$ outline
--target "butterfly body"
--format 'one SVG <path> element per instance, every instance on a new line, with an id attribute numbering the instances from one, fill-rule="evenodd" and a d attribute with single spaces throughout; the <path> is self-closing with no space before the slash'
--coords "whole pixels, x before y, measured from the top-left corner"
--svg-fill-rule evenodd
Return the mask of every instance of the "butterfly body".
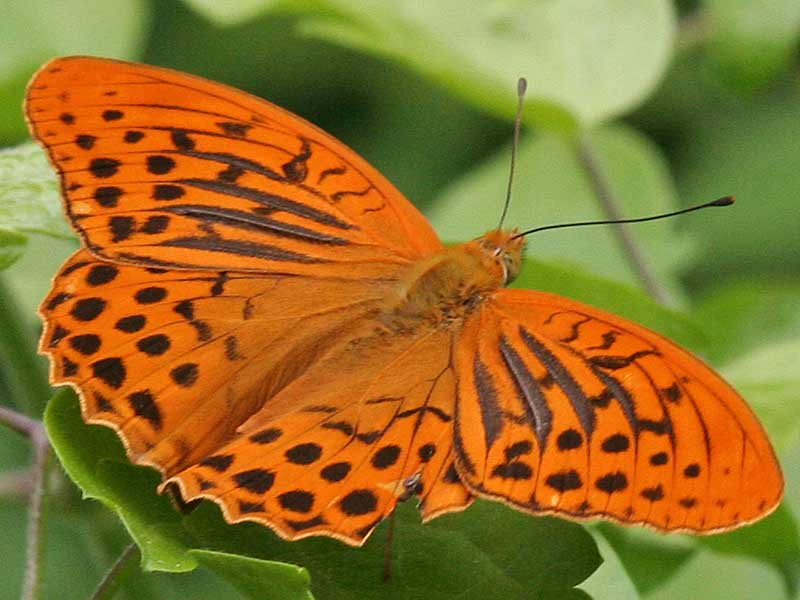
<path id="1" fill-rule="evenodd" d="M 395 289 L 387 296 L 388 302 L 380 319 L 392 328 L 403 329 L 412 326 L 418 322 L 440 326 L 457 326 L 488 296 L 514 279 L 518 273 L 524 240 L 520 238 L 513 238 L 517 231 L 504 231 L 496 230 L 469 242 L 442 250 L 413 264 L 400 278 Z"/>
<path id="2" fill-rule="evenodd" d="M 46 324 L 39 348 L 51 358 L 51 381 L 77 389 L 84 420 L 114 428 L 132 461 L 160 470 L 163 490 L 174 486 L 186 501 L 204 498 L 217 502 L 228 522 L 257 521 L 289 539 L 323 534 L 359 546 L 399 501 L 416 495 L 424 520 L 468 507 L 476 496 L 502 501 L 525 512 L 646 524 L 663 531 L 715 532 L 734 528 L 767 515 L 780 503 L 784 479 L 765 432 L 742 398 L 704 362 L 657 333 L 604 311 L 552 294 L 504 287 L 519 273 L 524 240 L 512 230 L 496 230 L 460 246 L 444 247 L 424 217 L 385 178 L 349 148 L 300 118 L 246 93 L 192 76 L 155 67 L 88 57 L 67 57 L 47 63 L 29 84 L 25 110 L 34 136 L 43 144 L 60 176 L 66 214 L 85 244 L 61 268 L 39 310 Z"/>

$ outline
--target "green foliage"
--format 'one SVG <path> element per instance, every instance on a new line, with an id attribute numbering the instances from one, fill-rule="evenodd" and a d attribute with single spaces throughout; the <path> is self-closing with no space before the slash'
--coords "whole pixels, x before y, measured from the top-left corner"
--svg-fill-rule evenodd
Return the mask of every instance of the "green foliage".
<path id="1" fill-rule="evenodd" d="M 764 87 L 790 65 L 800 29 L 800 4 L 792 0 L 778 0 L 765 3 L 753 2 L 749 0 L 707 0 L 705 4 L 707 8 L 708 27 L 712 29 L 709 57 L 725 81 L 745 92 L 752 92 Z"/>
<path id="2" fill-rule="evenodd" d="M 144 42 L 149 18 L 147 6 L 143 0 L 122 0 L 112 3 L 105 3 L 94 0 L 65 0 L 55 3 L 44 0 L 27 0 L 23 2 L 3 2 L 0 23 L 0 113 L 0 138 L 21 139 L 25 133 L 25 126 L 19 114 L 25 84 L 34 70 L 50 57 L 71 54 L 92 54 L 120 58 L 133 58 L 140 52 Z"/>
<path id="3" fill-rule="evenodd" d="M 73 233 L 62 217 L 56 181 L 42 150 L 24 141 L 26 128 L 19 108 L 27 79 L 48 57 L 75 52 L 133 59 L 179 68 L 244 87 L 311 119 L 360 151 L 423 208 L 448 242 L 472 238 L 496 226 L 505 192 L 516 77 L 529 78 L 514 197 L 506 224 L 523 228 L 606 217 L 576 147 L 579 137 L 589 144 L 625 216 L 641 216 L 735 193 L 735 207 L 629 228 L 646 264 L 672 301 L 666 308 L 647 297 L 613 228 L 588 228 L 538 233 L 529 239 L 527 263 L 516 285 L 564 294 L 644 323 L 702 354 L 741 390 L 770 433 L 785 469 L 788 497 L 776 513 L 753 527 L 703 539 L 605 525 L 586 527 L 557 519 L 529 517 L 497 503 L 479 502 L 463 513 L 447 515 L 422 526 L 412 501 L 397 510 L 392 580 L 381 582 L 386 522 L 361 549 L 318 538 L 289 543 L 257 524 L 226 525 L 215 505 L 204 503 L 185 515 L 156 493 L 157 473 L 129 464 L 113 431 L 82 423 L 75 394 L 61 391 L 51 399 L 44 419 L 66 478 L 54 469 L 48 501 L 43 597 L 86 598 L 131 538 L 141 549 L 141 563 L 131 565 L 115 598 L 473 598 L 704 598 L 797 597 L 800 578 L 800 537 L 795 516 L 800 507 L 800 374 L 800 239 L 798 231 L 800 96 L 794 82 L 800 13 L 796 0 L 765 2 L 707 0 L 675 6 L 665 0 L 568 0 L 474 3 L 368 0 L 254 0 L 165 2 L 76 0 L 54 4 L 36 0 L 5 6 L 0 29 L 0 142 L 0 181 L 0 402 L 39 417 L 47 386 L 33 350 L 38 328 L 35 310 L 58 263 L 77 246 Z M 5 560 L 0 597 L 16 597 L 23 577 L 25 498 L 8 485 L 31 458 L 19 435 L 0 428 L 0 553 Z"/>
<path id="4" fill-rule="evenodd" d="M 576 0 L 520 4 L 476 3 L 465 11 L 463 2 L 448 0 L 434 3 L 336 0 L 326 0 L 336 15 L 320 14 L 304 19 L 302 31 L 340 44 L 394 59 L 435 79 L 483 109 L 510 116 L 517 77 L 528 77 L 531 109 L 525 116 L 543 126 L 559 129 L 602 122 L 632 107 L 653 88 L 667 65 L 674 31 L 671 7 L 665 0 L 647 0 L 634 3 L 626 0 L 609 0 L 593 3 Z"/>

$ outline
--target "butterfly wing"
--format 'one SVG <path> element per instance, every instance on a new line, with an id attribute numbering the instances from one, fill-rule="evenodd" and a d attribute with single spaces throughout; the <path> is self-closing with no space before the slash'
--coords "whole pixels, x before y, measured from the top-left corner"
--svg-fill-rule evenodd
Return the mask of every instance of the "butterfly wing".
<path id="1" fill-rule="evenodd" d="M 455 378 L 451 363 L 452 333 L 445 329 L 406 335 L 385 334 L 376 336 L 370 332 L 336 349 L 270 400 L 236 431 L 236 437 L 212 455 L 172 477 L 165 485 L 177 484 L 184 499 L 210 498 L 220 504 L 229 522 L 249 520 L 265 523 L 288 540 L 324 533 L 358 546 L 399 501 L 418 495 L 426 518 L 467 507 L 472 498 L 454 474 L 452 444 L 452 422 L 455 394 Z"/>
<path id="2" fill-rule="evenodd" d="M 428 222 L 384 177 L 346 146 L 304 120 L 263 100 L 227 86 L 166 69 L 114 60 L 86 57 L 66 57 L 49 62 L 34 76 L 27 91 L 26 112 L 33 134 L 45 147 L 60 176 L 66 211 L 87 246 L 98 257 L 152 267 L 272 272 L 357 278 L 382 276 L 386 270 L 437 250 L 442 246 Z"/>
<path id="3" fill-rule="evenodd" d="M 345 146 L 310 124 L 266 102 L 225 86 L 168 70 L 111 60 L 76 57 L 55 60 L 42 68 L 29 85 L 26 110 L 33 133 L 46 148 L 60 176 L 67 214 L 86 245 L 63 266 L 40 310 L 46 324 L 40 348 L 51 357 L 51 381 L 73 385 L 80 393 L 84 419 L 114 427 L 133 461 L 154 466 L 189 499 L 208 496 L 221 504 L 229 520 L 258 520 L 289 538 L 323 532 L 359 544 L 398 501 L 418 495 L 427 518 L 468 505 L 472 498 L 456 477 L 451 446 L 454 384 L 448 340 L 404 337 L 375 341 L 374 318 L 403 268 L 442 247 L 422 215 L 376 171 Z M 430 361 L 427 368 L 415 369 L 414 360 Z M 308 460 L 315 447 L 321 449 L 318 459 Z"/>
<path id="4" fill-rule="evenodd" d="M 233 436 L 236 429 L 271 397 L 342 339 L 352 335 L 353 324 L 365 319 L 382 298 L 383 290 L 375 282 L 339 281 L 334 288 L 326 279 L 268 276 L 259 274 L 155 269 L 100 261 L 86 250 L 80 250 L 62 267 L 40 309 L 46 323 L 39 350 L 51 356 L 51 382 L 68 383 L 80 391 L 84 420 L 111 426 L 119 433 L 133 462 L 154 466 L 169 475 L 209 455 Z M 314 298 L 314 303 L 298 302 L 298 297 Z"/>
<path id="5" fill-rule="evenodd" d="M 777 459 L 761 425 L 740 396 L 700 359 L 648 329 L 594 308 L 550 294 L 508 289 L 498 291 L 468 320 L 455 352 L 459 379 L 454 442 L 460 479 L 476 494 L 504 501 L 531 513 L 556 513 L 577 518 L 601 516 L 629 523 L 644 523 L 661 530 L 685 530 L 703 534 L 728 529 L 755 520 L 775 509 L 782 495 L 783 481 Z"/>

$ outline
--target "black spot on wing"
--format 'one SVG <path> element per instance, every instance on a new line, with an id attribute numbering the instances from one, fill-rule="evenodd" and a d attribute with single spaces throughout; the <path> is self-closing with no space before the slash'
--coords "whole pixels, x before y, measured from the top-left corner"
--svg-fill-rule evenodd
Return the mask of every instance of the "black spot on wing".
<path id="1" fill-rule="evenodd" d="M 559 492 L 563 492 L 578 489 L 584 485 L 578 472 L 574 470 L 567 470 L 551 474 L 546 478 L 545 482 L 547 486 Z"/>
<path id="2" fill-rule="evenodd" d="M 283 431 L 281 429 L 274 427 L 270 427 L 254 434 L 249 437 L 249 441 L 259 444 L 267 444 L 279 439 L 283 435 Z"/>
<path id="3" fill-rule="evenodd" d="M 365 489 L 357 489 L 352 491 L 342 498 L 339 503 L 340 510 L 347 516 L 358 516 L 370 513 L 376 511 L 378 500 L 376 496 L 372 491 Z"/>
<path id="4" fill-rule="evenodd" d="M 294 446 L 285 451 L 285 456 L 290 463 L 301 465 L 308 465 L 318 461 L 322 454 L 322 448 L 318 445 L 314 443 L 303 443 Z"/>
<path id="5" fill-rule="evenodd" d="M 77 320 L 85 322 L 91 321 L 97 318 L 104 310 L 107 303 L 101 298 L 92 297 L 80 299 L 74 304 L 70 314 Z"/>
<path id="6" fill-rule="evenodd" d="M 275 479 L 275 473 L 264 469 L 258 468 L 236 473 L 233 478 L 237 485 L 255 494 L 262 494 L 268 491 L 273 486 Z"/>
<path id="7" fill-rule="evenodd" d="M 113 177 L 118 171 L 121 164 L 118 160 L 109 158 L 99 157 L 92 160 L 89 165 L 89 170 L 94 177 L 101 179 Z"/>
<path id="8" fill-rule="evenodd" d="M 199 464 L 203 466 L 207 466 L 218 472 L 224 472 L 230 467 L 233 462 L 234 458 L 232 455 L 212 455 L 201 460 Z"/>
<path id="9" fill-rule="evenodd" d="M 372 457 L 371 462 L 376 469 L 382 470 L 394 465 L 397 461 L 401 453 L 401 448 L 396 445 L 387 445 L 378 450 Z"/>
<path id="10" fill-rule="evenodd" d="M 162 426 L 162 417 L 155 398 L 149 390 L 142 390 L 133 393 L 128 396 L 129 405 L 135 414 L 149 422 L 153 429 L 160 430 Z"/>

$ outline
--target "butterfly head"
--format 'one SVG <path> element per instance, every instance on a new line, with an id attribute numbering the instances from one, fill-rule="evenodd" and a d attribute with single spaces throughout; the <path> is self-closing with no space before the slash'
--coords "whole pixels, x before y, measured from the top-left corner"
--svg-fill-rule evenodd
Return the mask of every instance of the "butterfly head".
<path id="1" fill-rule="evenodd" d="M 512 282 L 517 276 L 520 270 L 525 239 L 524 237 L 516 237 L 519 232 L 515 229 L 511 230 L 496 229 L 488 232 L 474 241 L 482 256 L 483 262 L 494 271 L 500 272 L 502 285 L 506 285 Z"/>

